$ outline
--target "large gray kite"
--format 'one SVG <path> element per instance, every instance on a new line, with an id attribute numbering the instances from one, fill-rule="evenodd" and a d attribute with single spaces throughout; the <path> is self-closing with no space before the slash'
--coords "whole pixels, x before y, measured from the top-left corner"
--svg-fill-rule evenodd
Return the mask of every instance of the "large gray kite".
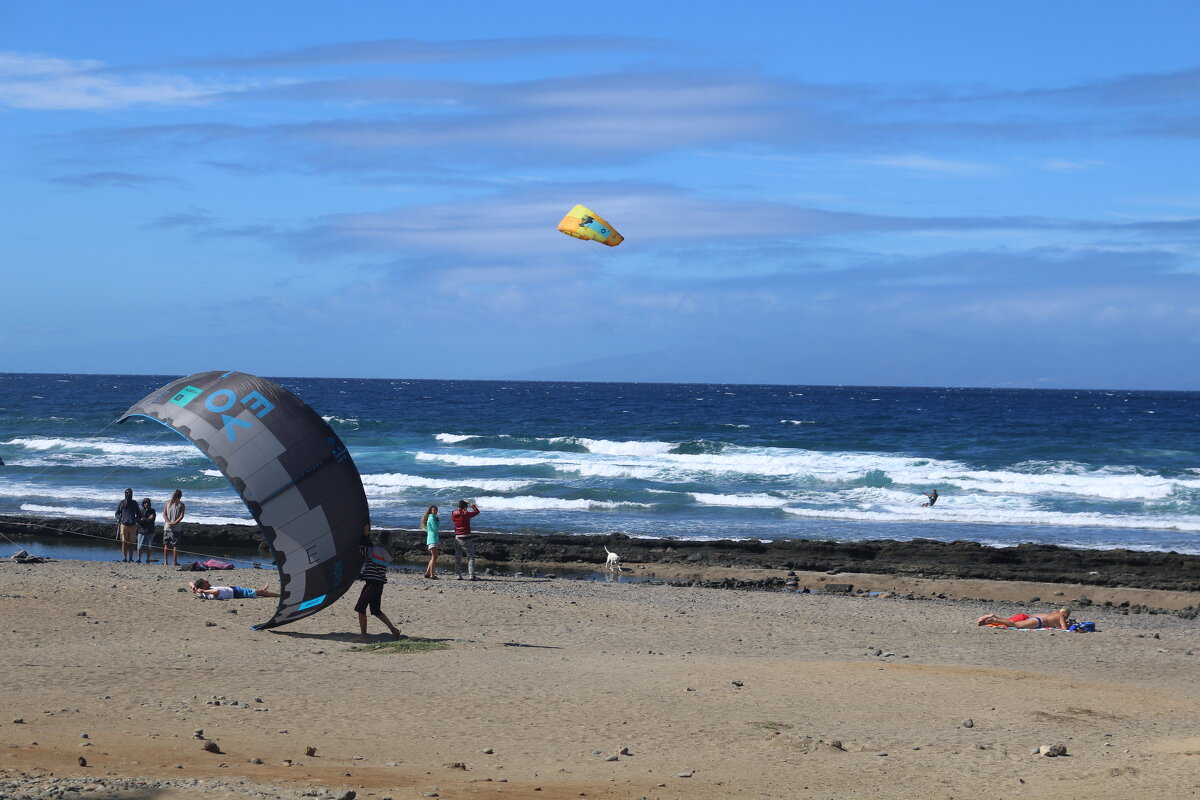
<path id="1" fill-rule="evenodd" d="M 315 613 L 336 601 L 358 577 L 364 560 L 358 546 L 369 529 L 369 510 L 361 479 L 345 445 L 323 419 L 296 396 L 270 381 L 243 373 L 213 371 L 178 379 L 147 396 L 124 414 L 119 423 L 135 415 L 150 418 L 183 435 L 209 457 L 234 486 L 258 524 L 279 568 L 281 589 L 279 605 L 271 619 L 253 628 L 264 629 L 284 625 Z"/>

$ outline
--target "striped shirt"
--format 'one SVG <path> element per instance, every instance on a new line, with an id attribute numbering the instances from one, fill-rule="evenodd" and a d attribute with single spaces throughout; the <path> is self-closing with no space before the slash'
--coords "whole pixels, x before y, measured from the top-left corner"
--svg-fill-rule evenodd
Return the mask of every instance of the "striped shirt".
<path id="1" fill-rule="evenodd" d="M 386 583 L 387 568 L 385 564 L 379 562 L 373 559 L 371 554 L 372 546 L 364 545 L 359 548 L 363 555 L 365 561 L 359 579 L 370 582 Z"/>

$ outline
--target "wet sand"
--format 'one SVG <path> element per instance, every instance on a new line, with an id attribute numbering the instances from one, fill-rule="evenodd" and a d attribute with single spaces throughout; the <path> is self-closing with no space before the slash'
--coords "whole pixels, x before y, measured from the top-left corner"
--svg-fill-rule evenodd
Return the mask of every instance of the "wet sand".
<path id="1" fill-rule="evenodd" d="M 1039 595 L 1044 610 L 1100 587 L 797 571 L 797 581 L 856 583 L 891 580 L 899 596 L 764 591 L 540 578 L 497 576 L 473 583 L 394 574 L 383 607 L 416 643 L 436 642 L 447 649 L 402 653 L 354 649 L 353 596 L 295 625 L 266 633 L 248 629 L 271 614 L 270 600 L 202 602 L 179 590 L 191 576 L 157 564 L 1 562 L 0 569 L 0 661 L 5 709 L 0 720 L 0 782 L 45 790 L 101 780 L 111 795 L 166 798 L 343 796 L 352 789 L 360 797 L 781 797 L 1191 798 L 1200 777 L 1200 638 L 1195 620 L 1093 604 L 1075 615 L 1099 623 L 1094 635 L 975 628 L 977 615 L 1033 608 L 1011 602 Z M 724 567 L 630 562 L 623 574 L 721 581 Z M 1160 608 L 1200 606 L 1197 593 L 1108 587 Z M 218 575 L 231 583 L 260 587 L 274 572 L 242 569 Z M 1038 746 L 1062 743 L 1068 752 L 1058 759 L 1031 755 Z M 388 642 L 383 626 L 372 620 L 372 642 Z M 761 570 L 766 578 L 786 580 L 785 570 Z M 992 603 L 952 599 L 991 596 Z M 221 753 L 201 750 L 211 740 Z"/>

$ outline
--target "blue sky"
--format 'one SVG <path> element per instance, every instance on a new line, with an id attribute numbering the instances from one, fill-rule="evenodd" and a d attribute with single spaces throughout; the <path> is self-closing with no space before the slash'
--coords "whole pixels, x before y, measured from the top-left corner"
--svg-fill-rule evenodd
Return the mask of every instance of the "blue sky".
<path id="1" fill-rule="evenodd" d="M 161 373 L 233 368 L 267 375 L 1200 389 L 1200 54 L 1195 45 L 1200 9 L 1195 3 L 746 3 L 520 3 L 120 3 L 0 2 L 0 170 L 3 176 L 0 371 Z M 575 202 L 592 206 L 627 237 L 615 250 L 561 236 L 554 225 Z"/>

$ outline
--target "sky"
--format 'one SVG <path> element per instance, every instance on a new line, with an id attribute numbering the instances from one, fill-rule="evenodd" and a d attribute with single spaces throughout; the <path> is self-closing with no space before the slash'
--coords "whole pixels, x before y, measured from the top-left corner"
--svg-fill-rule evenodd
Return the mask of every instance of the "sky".
<path id="1" fill-rule="evenodd" d="M 20 2 L 0 1 L 0 371 L 180 374 L 224 368 L 275 376 L 576 380 L 1200 390 L 1200 4 L 1188 2 L 670 2 L 550 3 Z M 616 249 L 560 235 L 555 224 L 577 202 L 595 209 L 626 236 Z"/>

